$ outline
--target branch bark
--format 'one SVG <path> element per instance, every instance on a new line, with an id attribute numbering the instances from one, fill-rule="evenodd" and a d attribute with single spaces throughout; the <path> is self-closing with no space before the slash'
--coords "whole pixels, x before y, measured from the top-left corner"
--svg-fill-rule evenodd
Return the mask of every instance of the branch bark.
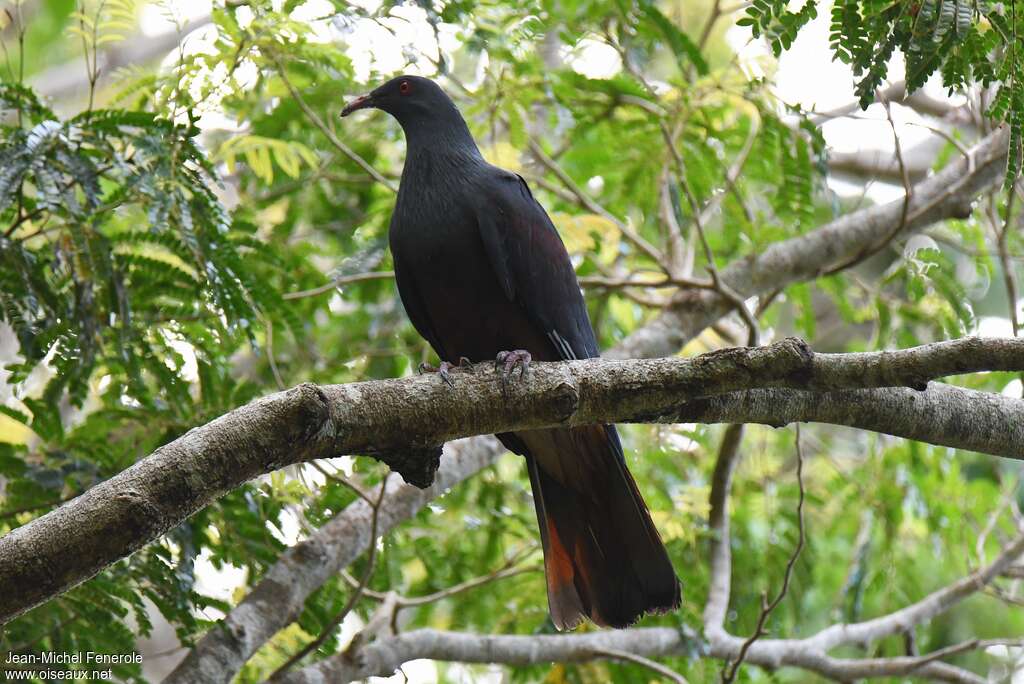
<path id="1" fill-rule="evenodd" d="M 455 392 L 433 375 L 321 387 L 307 384 L 265 397 L 190 431 L 129 468 L 55 510 L 0 538 L 0 596 L 9 597 L 0 608 L 0 622 L 6 622 L 53 596 L 70 589 L 164 533 L 202 507 L 247 480 L 287 465 L 342 454 L 367 454 L 385 462 L 411 483 L 425 488 L 434 480 L 443 442 L 462 437 L 538 428 L 619 422 L 680 422 L 679 407 L 696 399 L 748 389 L 781 388 L 828 391 L 859 388 L 908 386 L 923 389 L 929 379 L 955 374 L 995 370 L 1024 371 L 1024 339 L 971 338 L 931 344 L 901 351 L 845 354 L 815 354 L 801 340 L 790 338 L 764 347 L 727 349 L 695 357 L 624 361 L 592 360 L 535 364 L 525 381 L 509 382 L 488 363 L 455 373 Z"/>
<path id="2" fill-rule="evenodd" d="M 684 422 L 713 423 L 758 423 L 779 427 L 792 422 L 813 422 L 847 426 L 959 449 L 1018 459 L 1024 458 L 1024 400 L 938 383 L 930 383 L 925 391 L 894 387 L 863 390 L 845 390 L 823 393 L 784 389 L 749 390 L 696 400 L 679 407 L 679 419 Z"/>

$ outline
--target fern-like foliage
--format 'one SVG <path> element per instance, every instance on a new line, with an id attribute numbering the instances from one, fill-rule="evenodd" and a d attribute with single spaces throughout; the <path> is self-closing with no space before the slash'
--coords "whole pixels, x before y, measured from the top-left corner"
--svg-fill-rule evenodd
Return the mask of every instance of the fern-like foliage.
<path id="1" fill-rule="evenodd" d="M 857 79 L 855 90 L 863 109 L 874 101 L 878 89 L 888 76 L 888 63 L 897 50 L 904 55 L 906 90 L 912 92 L 924 85 L 933 74 L 939 73 L 945 87 L 952 91 L 976 84 L 999 87 L 988 113 L 993 120 L 1007 123 L 1011 130 L 1011 152 L 1007 172 L 1007 186 L 1020 174 L 1024 123 L 1024 86 L 1021 59 L 1022 41 L 1024 37 L 1024 12 L 1016 6 L 1020 3 L 989 0 L 910 0 L 904 3 L 885 0 L 834 0 L 830 19 L 830 43 L 834 58 L 850 65 Z M 737 24 L 750 27 L 754 36 L 765 36 L 776 55 L 789 48 L 800 29 L 817 15 L 818 0 L 807 0 L 797 11 L 790 11 L 784 0 L 754 0 Z"/>
<path id="2" fill-rule="evenodd" d="M 104 45 L 122 40 L 136 29 L 135 8 L 135 0 L 96 0 L 92 2 L 80 1 L 71 15 L 72 22 L 68 28 L 68 33 L 72 36 L 80 39 L 87 52 Z"/>
<path id="3" fill-rule="evenodd" d="M 125 396 L 144 405 L 157 405 L 167 393 L 182 392 L 182 383 L 164 361 L 169 333 L 199 344 L 232 335 L 250 336 L 261 316 L 284 309 L 280 296 L 266 284 L 262 269 L 270 265 L 272 255 L 258 248 L 252 225 L 234 223 L 213 190 L 218 183 L 212 167 L 194 140 L 198 130 L 145 112 L 95 109 L 62 122 L 22 86 L 0 85 L 0 105 L 21 112 L 21 126 L 4 126 L 0 134 L 0 277 L 0 317 L 12 323 L 19 337 L 27 371 L 48 354 L 56 373 L 38 407 L 41 415 L 66 393 L 74 404 L 83 400 L 98 369 L 123 380 Z M 37 433 L 47 433 L 45 420 L 37 415 L 32 422 Z M 185 328 L 189 323 L 202 322 L 202 330 Z"/>
<path id="4" fill-rule="evenodd" d="M 817 0 L 809 0 L 796 12 L 788 11 L 786 0 L 754 0 L 747 10 L 746 16 L 737 21 L 737 25 L 750 27 L 755 37 L 763 35 L 768 41 L 777 57 L 782 51 L 790 48 L 798 33 L 805 25 L 817 16 Z"/>

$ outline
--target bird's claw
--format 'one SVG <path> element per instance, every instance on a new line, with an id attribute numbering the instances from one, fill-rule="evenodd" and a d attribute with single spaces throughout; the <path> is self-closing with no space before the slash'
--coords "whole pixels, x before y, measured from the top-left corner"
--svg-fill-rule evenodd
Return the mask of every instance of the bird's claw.
<path id="1" fill-rule="evenodd" d="M 450 371 L 457 367 L 446 361 L 442 361 L 437 368 L 424 362 L 419 364 L 418 369 L 419 373 L 438 373 L 443 381 L 451 388 L 454 388 L 454 383 Z M 460 358 L 460 366 L 463 365 Z"/>
<path id="2" fill-rule="evenodd" d="M 532 357 L 528 351 L 524 350 L 513 350 L 511 351 L 502 351 L 498 353 L 495 359 L 495 370 L 501 368 L 502 372 L 503 380 L 507 382 L 513 375 L 514 371 L 518 366 L 520 378 L 528 372 Z"/>

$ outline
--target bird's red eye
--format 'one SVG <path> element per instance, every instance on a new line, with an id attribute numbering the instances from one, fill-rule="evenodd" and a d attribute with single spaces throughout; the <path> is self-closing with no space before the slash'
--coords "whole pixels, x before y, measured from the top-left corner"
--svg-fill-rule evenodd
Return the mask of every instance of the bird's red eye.
<path id="1" fill-rule="evenodd" d="M 411 84 L 407 81 L 402 81 L 399 85 L 399 90 L 401 94 L 405 95 L 409 93 L 411 89 Z"/>

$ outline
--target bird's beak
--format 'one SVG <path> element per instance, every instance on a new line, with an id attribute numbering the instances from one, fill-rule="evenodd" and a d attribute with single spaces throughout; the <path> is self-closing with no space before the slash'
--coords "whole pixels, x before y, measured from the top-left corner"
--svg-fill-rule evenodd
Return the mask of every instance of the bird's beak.
<path id="1" fill-rule="evenodd" d="M 345 117 L 355 111 L 375 106 L 374 100 L 372 94 L 367 94 L 358 97 L 345 106 L 340 115 L 341 117 Z"/>

